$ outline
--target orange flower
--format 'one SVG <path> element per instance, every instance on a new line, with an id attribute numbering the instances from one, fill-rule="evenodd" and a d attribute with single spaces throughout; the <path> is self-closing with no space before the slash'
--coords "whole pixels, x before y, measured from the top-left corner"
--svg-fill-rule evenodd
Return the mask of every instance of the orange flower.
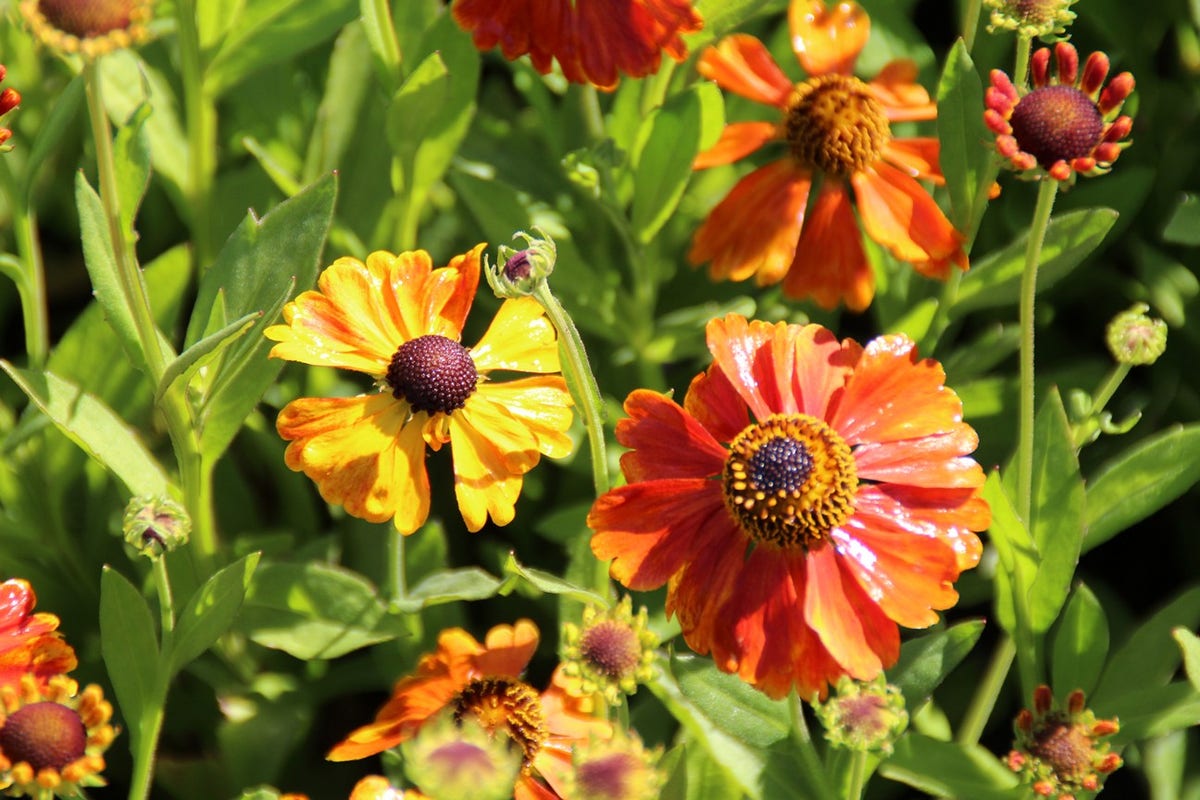
<path id="1" fill-rule="evenodd" d="M 425 800 L 425 796 L 414 790 L 403 790 L 392 787 L 385 777 L 377 775 L 369 775 L 359 780 L 353 788 L 349 800 Z"/>
<path id="2" fill-rule="evenodd" d="M 453 19 L 470 34 L 477 48 L 484 51 L 499 45 L 505 58 L 512 60 L 528 53 L 534 66 L 542 75 L 550 72 L 552 61 L 557 60 L 566 78 L 573 83 L 590 83 L 603 90 L 615 90 L 621 73 L 637 79 L 657 72 L 663 51 L 679 62 L 688 55 L 681 34 L 699 31 L 703 22 L 688 0 L 514 0 L 457 0 L 452 7 Z"/>
<path id="3" fill-rule="evenodd" d="M 775 141 L 787 145 L 787 155 L 747 174 L 713 210 L 696 234 L 688 257 L 695 266 L 709 261 L 712 279 L 744 280 L 754 275 L 759 286 L 783 282 L 783 294 L 795 298 L 810 297 L 827 309 L 843 302 L 854 311 L 866 309 L 874 295 L 874 277 L 864 250 L 851 201 L 852 193 L 866 234 L 923 275 L 946 279 L 952 263 L 967 269 L 960 235 L 916 179 L 943 180 L 938 165 L 939 144 L 935 138 L 893 139 L 890 122 L 934 119 L 937 110 L 926 91 L 915 82 L 916 66 L 910 61 L 892 61 L 869 83 L 852 76 L 852 67 L 869 34 L 869 18 L 855 3 L 843 2 L 829 10 L 821 0 L 792 0 L 789 11 L 792 47 L 809 78 L 794 85 L 758 39 L 744 34 L 730 35 L 702 54 L 697 69 L 725 89 L 780 110 L 780 122 L 740 122 L 727 125 L 715 146 L 696 157 L 695 170 L 734 162 Z M 815 198 L 809 198 L 816 180 L 820 185 Z"/>
<path id="4" fill-rule="evenodd" d="M 611 736 L 609 724 L 590 716 L 588 704 L 566 694 L 557 671 L 548 690 L 540 693 L 519 678 L 539 644 L 539 630 L 530 620 L 520 620 L 513 626 L 502 625 L 491 628 L 482 645 L 459 627 L 441 632 L 436 652 L 421 657 L 416 673 L 397 682 L 387 703 L 380 709 L 372 723 L 356 730 L 332 749 L 326 758 L 335 761 L 355 760 L 376 754 L 406 741 L 442 709 L 450 709 L 457 719 L 470 712 L 490 731 L 507 733 L 525 753 L 521 774 L 513 794 L 519 800 L 559 797 L 556 793 L 569 779 L 572 747 L 594 735 Z M 555 788 L 549 790 L 539 777 Z"/>
<path id="5" fill-rule="evenodd" d="M 21 95 L 17 90 L 7 86 L 0 93 L 0 118 L 1 118 L 20 105 Z M 12 149 L 6 142 L 12 137 L 12 130 L 0 125 L 0 153 Z M 6 67 L 0 63 L 0 82 L 3 82 L 6 76 Z"/>
<path id="6" fill-rule="evenodd" d="M 18 685 L 24 675 L 31 675 L 40 686 L 45 686 L 50 677 L 71 672 L 78 664 L 73 648 L 65 642 L 57 631 L 59 620 L 57 616 L 43 612 L 33 613 L 37 598 L 29 583 L 21 579 L 11 579 L 0 584 L 0 687 Z"/>
<path id="7" fill-rule="evenodd" d="M 419 529 L 429 514 L 430 492 L 424 450 L 452 444 L 457 502 L 469 530 L 478 531 L 489 517 L 500 526 L 512 521 L 524 476 L 545 455 L 562 457 L 570 453 L 571 399 L 559 370 L 556 334 L 538 302 L 529 297 L 505 301 L 482 339 L 470 350 L 458 342 L 478 286 L 482 244 L 442 268 L 434 269 L 428 252 L 372 253 L 365 262 L 341 257 L 321 274 L 317 291 L 304 292 L 282 310 L 286 324 L 268 327 L 264 335 L 277 342 L 270 355 L 312 365 L 340 367 L 372 375 L 383 390 L 350 398 L 301 398 L 286 405 L 276 421 L 280 435 L 291 442 L 284 455 L 288 466 L 314 479 L 326 501 L 343 505 L 349 514 L 374 522 L 392 521 L 404 535 Z M 489 381 L 491 371 L 535 373 L 527 377 L 504 381 Z"/>
<path id="8" fill-rule="evenodd" d="M 620 461 L 628 484 L 601 496 L 591 508 L 592 550 L 599 559 L 613 559 L 611 574 L 630 589 L 647 590 L 667 584 L 666 612 L 677 615 L 687 644 L 774 698 L 796 689 L 805 700 L 820 694 L 842 674 L 868 681 L 897 660 L 898 626 L 927 627 L 958 600 L 951 583 L 980 559 L 979 532 L 990 524 L 989 508 L 979 495 L 984 473 L 969 455 L 977 445 L 976 432 L 961 420 L 961 401 L 944 384 L 943 368 L 933 359 L 918 360 L 913 342 L 902 336 L 883 336 L 863 347 L 850 340 L 840 342 L 823 327 L 752 322 L 734 314 L 708 323 L 708 345 L 715 363 L 692 381 L 682 407 L 663 394 L 637 389 L 624 402 L 629 417 L 617 423 L 617 441 L 631 449 Z"/>

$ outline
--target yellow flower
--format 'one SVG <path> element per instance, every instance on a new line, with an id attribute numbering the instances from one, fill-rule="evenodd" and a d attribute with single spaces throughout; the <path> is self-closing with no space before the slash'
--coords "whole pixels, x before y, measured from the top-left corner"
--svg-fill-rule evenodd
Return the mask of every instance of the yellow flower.
<path id="1" fill-rule="evenodd" d="M 511 522 L 524 476 L 544 455 L 563 457 L 570 453 L 571 399 L 559 370 L 556 334 L 538 302 L 530 298 L 504 301 L 483 338 L 470 350 L 458 342 L 479 282 L 481 244 L 436 270 L 427 252 L 371 253 L 365 261 L 341 257 L 321 274 L 317 291 L 305 291 L 282 311 L 286 324 L 268 327 L 264 335 L 277 342 L 271 356 L 313 365 L 339 367 L 372 375 L 380 391 L 349 398 L 301 398 L 286 405 L 276 421 L 279 434 L 291 443 L 284 454 L 287 466 L 314 479 L 325 501 L 343 506 L 349 514 L 374 522 L 392 520 L 400 533 L 411 534 L 427 520 L 431 498 L 424 451 L 451 444 L 457 503 L 469 530 L 478 531 L 490 517 L 497 526 Z M 511 380 L 491 381 L 493 371 L 533 374 Z"/>

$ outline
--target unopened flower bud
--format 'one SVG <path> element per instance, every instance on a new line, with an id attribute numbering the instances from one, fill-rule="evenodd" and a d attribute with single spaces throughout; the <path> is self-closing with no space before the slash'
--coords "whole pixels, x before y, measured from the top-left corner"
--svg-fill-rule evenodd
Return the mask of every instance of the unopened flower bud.
<path id="1" fill-rule="evenodd" d="M 657 764 L 662 752 L 658 749 L 647 751 L 636 733 L 617 730 L 612 737 L 601 740 L 594 739 L 575 748 L 572 759 L 573 772 L 570 784 L 571 791 L 565 796 L 583 800 L 655 800 L 660 797 L 665 778 Z"/>
<path id="2" fill-rule="evenodd" d="M 506 800 L 513 796 L 513 788 L 522 767 L 523 752 L 511 737 L 501 734 L 493 735 L 474 717 L 468 715 L 457 723 L 452 714 L 446 713 L 420 728 L 416 735 L 401 745 L 407 777 L 431 800 L 455 800 L 468 797 L 474 800 Z"/>
<path id="3" fill-rule="evenodd" d="M 1063 34 L 1067 26 L 1071 24 L 1076 16 L 1069 8 L 1076 0 L 985 0 L 986 5 L 991 9 L 989 32 L 995 32 L 999 30 L 1015 31 L 1020 35 L 1028 38 L 1053 36 Z"/>
<path id="4" fill-rule="evenodd" d="M 1144 303 L 1138 303 L 1114 317 L 1106 329 L 1106 343 L 1115 360 L 1120 364 L 1137 365 L 1152 365 L 1165 351 L 1167 338 L 1167 325 L 1163 320 L 1151 318 L 1147 314 L 1149 306 Z"/>
<path id="5" fill-rule="evenodd" d="M 123 530 L 125 541 L 149 558 L 154 559 L 183 545 L 188 541 L 191 529 L 191 521 L 185 509 L 179 504 L 169 498 L 159 497 L 134 497 L 128 502 L 123 521 Z"/>
<path id="6" fill-rule="evenodd" d="M 635 693 L 638 683 L 648 681 L 653 673 L 658 638 L 648 627 L 647 608 L 641 608 L 638 614 L 632 614 L 632 600 L 627 594 L 614 608 L 602 611 L 590 604 L 585 608 L 581 626 L 570 622 L 564 625 L 563 671 L 569 693 L 576 696 L 586 696 L 601 692 L 612 706 L 619 704 L 623 696 Z"/>
<path id="7" fill-rule="evenodd" d="M 838 681 L 835 695 L 816 707 L 816 713 L 826 729 L 825 737 L 834 746 L 856 751 L 890 753 L 894 743 L 907 726 L 908 719 L 903 696 L 897 687 L 887 683 L 882 676 L 870 682 L 856 681 L 844 675 Z"/>
<path id="8" fill-rule="evenodd" d="M 551 237 L 538 227 L 533 229 L 542 238 L 536 238 L 523 231 L 518 232 L 513 236 L 525 239 L 527 248 L 517 249 L 503 245 L 498 247 L 500 263 L 491 264 L 486 255 L 484 263 L 487 280 L 496 295 L 503 298 L 515 298 L 531 295 L 537 286 L 551 275 L 556 262 L 557 249 Z"/>
<path id="9" fill-rule="evenodd" d="M 1069 695 L 1065 707 L 1056 706 L 1050 687 L 1043 685 L 1035 689 L 1032 709 L 1023 709 L 1016 717 L 1014 727 L 1016 736 L 1013 749 L 1005 760 L 1009 768 L 1021 776 L 1036 796 L 1062 799 L 1079 797 L 1080 792 L 1097 792 L 1101 787 L 1104 777 L 1123 765 L 1120 756 L 1112 752 L 1106 739 L 1119 731 L 1117 719 L 1098 719 L 1086 705 L 1084 693 L 1077 689 Z"/>

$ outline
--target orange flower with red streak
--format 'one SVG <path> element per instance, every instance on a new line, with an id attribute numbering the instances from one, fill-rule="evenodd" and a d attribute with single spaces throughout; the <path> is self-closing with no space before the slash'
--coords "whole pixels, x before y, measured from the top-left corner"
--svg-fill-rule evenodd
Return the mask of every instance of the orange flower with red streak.
<path id="1" fill-rule="evenodd" d="M 488 50 L 498 45 L 508 61 L 527 54 L 540 74 L 547 74 L 556 59 L 565 77 L 573 83 L 590 83 L 603 90 L 615 90 L 621 73 L 637 79 L 657 72 L 663 51 L 676 61 L 683 61 L 688 51 L 680 35 L 701 30 L 702 19 L 686 0 L 494 0 L 456 0 L 451 11 L 456 22 L 471 34 L 477 49 Z"/>
<path id="2" fill-rule="evenodd" d="M 569 780 L 573 745 L 594 736 L 606 737 L 612 734 L 609 724 L 590 715 L 590 704 L 567 695 L 556 672 L 549 689 L 540 693 L 519 678 L 538 646 L 539 631 L 531 621 L 521 620 L 512 626 L 502 625 L 491 628 L 482 644 L 459 627 L 441 632 L 436 652 L 421 657 L 415 674 L 397 682 L 387 703 L 380 709 L 373 722 L 354 731 L 326 756 L 333 761 L 355 760 L 385 751 L 413 737 L 427 722 L 445 708 L 451 710 L 457 720 L 470 713 L 490 732 L 509 735 L 524 753 L 523 766 L 514 791 L 515 800 L 535 800 L 560 797 L 557 793 Z"/>
<path id="3" fill-rule="evenodd" d="M 809 77 L 798 84 L 789 79 L 757 38 L 742 34 L 730 35 L 702 54 L 697 69 L 727 90 L 777 109 L 783 115 L 779 121 L 738 122 L 727 125 L 715 146 L 696 157 L 695 170 L 732 163 L 774 143 L 786 145 L 785 155 L 744 176 L 713 210 L 695 235 L 688 259 L 696 265 L 708 262 L 712 279 L 745 280 L 753 275 L 760 286 L 781 283 L 785 295 L 796 298 L 810 297 L 825 309 L 842 302 L 853 311 L 865 310 L 874 296 L 874 277 L 862 243 L 855 207 L 865 234 L 925 276 L 946 279 L 952 264 L 968 268 L 961 237 L 917 179 L 941 183 L 938 140 L 925 137 L 899 139 L 892 136 L 891 122 L 935 119 L 937 109 L 924 88 L 914 82 L 917 68 L 911 61 L 893 60 L 870 83 L 853 76 L 853 65 L 869 34 L 869 18 L 855 3 L 843 2 L 829 9 L 821 0 L 793 0 L 788 10 L 792 48 Z"/>
<path id="4" fill-rule="evenodd" d="M 709 322 L 707 336 L 714 363 L 692 381 L 682 407 L 666 395 L 642 389 L 629 394 L 615 436 L 629 451 L 620 460 L 628 484 L 599 497 L 588 516 L 594 555 L 611 562 L 611 574 L 629 589 L 648 590 L 667 584 L 666 611 L 677 616 L 686 642 L 700 654 L 711 653 L 716 665 L 777 698 L 795 688 L 803 699 L 825 695 L 828 683 L 843 675 L 869 681 L 897 660 L 899 627 L 926 628 L 958 600 L 952 582 L 980 559 L 981 545 L 976 534 L 990 523 L 990 510 L 979 494 L 985 475 L 970 455 L 978 441 L 936 360 L 918 360 L 914 344 L 904 336 L 881 336 L 863 347 L 816 325 L 768 324 L 732 315 Z"/>
<path id="5" fill-rule="evenodd" d="M 44 686 L 50 677 L 71 672 L 78 664 L 73 648 L 65 642 L 57 631 L 59 620 L 54 614 L 32 611 L 36 605 L 36 596 L 29 583 L 21 579 L 11 579 L 0 584 L 0 687 L 18 685 L 24 675 L 31 675 L 39 685 Z"/>

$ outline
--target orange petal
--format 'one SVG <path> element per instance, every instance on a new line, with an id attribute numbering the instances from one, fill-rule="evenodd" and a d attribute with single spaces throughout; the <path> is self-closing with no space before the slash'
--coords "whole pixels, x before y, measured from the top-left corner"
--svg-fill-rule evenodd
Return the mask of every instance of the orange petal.
<path id="1" fill-rule="evenodd" d="M 727 452 L 702 425 L 666 396 L 644 389 L 637 389 L 625 400 L 624 409 L 629 417 L 617 421 L 616 440 L 630 451 L 621 455 L 622 471 L 628 482 L 673 478 L 710 478 L 722 471 Z"/>
<path id="2" fill-rule="evenodd" d="M 723 371 L 745 403 L 759 420 L 786 410 L 781 398 L 790 388 L 790 374 L 780 375 L 776 354 L 782 359 L 790 359 L 798 326 L 789 326 L 782 322 L 773 324 L 759 321 L 748 321 L 739 315 L 730 313 L 724 317 L 711 320 L 706 327 L 706 336 L 709 349 L 713 356 L 713 366 Z M 777 349 L 772 342 L 778 338 L 786 340 Z"/>
<path id="3" fill-rule="evenodd" d="M 697 71 L 705 77 L 716 81 L 721 88 L 757 102 L 784 109 L 794 86 L 793 82 L 785 75 L 761 41 L 747 34 L 734 34 L 721 39 L 716 46 L 705 49 L 697 64 Z"/>
<path id="4" fill-rule="evenodd" d="M 846 380 L 861 355 L 861 348 L 854 340 L 847 339 L 840 343 L 830 331 L 818 325 L 812 324 L 804 326 L 796 341 L 795 354 L 795 376 L 793 380 L 791 393 L 797 398 L 797 411 L 821 419 L 826 419 L 831 402 L 840 396 Z"/>
<path id="5" fill-rule="evenodd" d="M 792 261 L 799 238 L 811 181 L 810 176 L 789 158 L 768 164 L 745 176 L 713 210 L 696 233 L 688 257 L 693 265 L 710 262 L 709 274 L 715 280 L 743 280 L 755 274 L 758 285 L 770 285 L 782 279 Z"/>
<path id="6" fill-rule="evenodd" d="M 734 162 L 757 150 L 768 142 L 778 138 L 777 125 L 769 122 L 742 122 L 728 124 L 723 130 L 717 143 L 709 149 L 697 155 L 692 165 L 694 170 L 702 169 Z"/>
<path id="7" fill-rule="evenodd" d="M 872 647 L 870 630 L 860 616 L 843 580 L 836 553 L 833 547 L 826 546 L 810 550 L 805 561 L 806 569 L 807 589 L 804 599 L 804 617 L 833 657 L 851 677 L 861 680 L 872 680 L 884 667 L 879 655 Z"/>
<path id="8" fill-rule="evenodd" d="M 861 444 L 853 450 L 859 478 L 874 481 L 935 488 L 978 487 L 983 485 L 985 477 L 979 464 L 967 456 L 977 448 L 978 438 L 974 430 L 966 423 L 958 423 L 947 433 L 885 443 L 870 442 Z"/>
<path id="9" fill-rule="evenodd" d="M 827 178 L 820 191 L 810 217 L 805 221 L 794 257 L 783 283 L 784 295 L 795 298 L 810 297 L 824 308 L 832 309 L 842 302 L 852 311 L 862 311 L 870 304 L 874 293 L 874 276 L 862 246 L 861 237 L 845 187 L 838 179 Z"/>
<path id="10" fill-rule="evenodd" d="M 937 114 L 936 107 L 925 88 L 916 82 L 918 71 L 915 62 L 907 59 L 898 59 L 888 63 L 867 86 L 872 94 L 884 107 L 885 115 L 890 122 L 926 120 L 935 119 Z"/>
<path id="11" fill-rule="evenodd" d="M 497 625 L 490 629 L 483 643 L 487 651 L 473 658 L 478 676 L 503 676 L 515 678 L 520 676 L 527 666 L 538 646 L 540 634 L 536 625 L 528 619 L 520 619 L 513 625 Z"/>
<path id="12" fill-rule="evenodd" d="M 684 409 L 708 431 L 713 438 L 720 442 L 729 442 L 749 424 L 749 415 L 745 404 L 723 371 L 713 366 L 693 379 L 685 396 Z"/>
<path id="13" fill-rule="evenodd" d="M 966 261 L 961 246 L 963 239 L 928 193 L 910 176 L 883 161 L 879 161 L 864 170 L 854 173 L 851 177 L 864 229 L 871 238 L 887 248 L 898 259 L 909 263 L 923 275 L 944 279 L 948 276 L 951 260 L 966 269 Z"/>
<path id="14" fill-rule="evenodd" d="M 939 185 L 944 183 L 939 163 L 940 144 L 938 139 L 931 137 L 918 137 L 905 139 L 894 139 L 888 142 L 883 151 L 884 158 L 890 163 L 914 178 L 928 179 Z"/>
<path id="15" fill-rule="evenodd" d="M 991 521 L 990 508 L 975 489 L 946 489 L 915 487 L 892 484 L 861 485 L 855 499 L 855 516 L 871 526 L 883 528 L 900 524 L 906 532 L 940 539 L 954 554 L 960 571 L 978 565 L 982 550 L 980 539 L 972 532 L 986 530 Z"/>
<path id="16" fill-rule="evenodd" d="M 803 67 L 809 75 L 815 76 L 830 73 L 851 74 L 855 60 L 869 37 L 870 21 L 865 11 L 854 2 L 839 2 L 830 10 L 822 0 L 791 0 L 788 16 L 792 47 Z"/>
<path id="17" fill-rule="evenodd" d="M 410 408 L 386 392 L 349 398 L 302 398 L 289 403 L 279 414 L 276 425 L 280 435 L 291 442 L 284 453 L 288 468 L 303 472 L 316 483 L 325 501 L 343 506 L 349 514 L 375 523 L 393 519 L 399 532 L 412 533 L 424 523 L 429 511 L 429 486 L 424 464 L 425 445 L 421 435 L 424 411 L 406 425 Z"/>

